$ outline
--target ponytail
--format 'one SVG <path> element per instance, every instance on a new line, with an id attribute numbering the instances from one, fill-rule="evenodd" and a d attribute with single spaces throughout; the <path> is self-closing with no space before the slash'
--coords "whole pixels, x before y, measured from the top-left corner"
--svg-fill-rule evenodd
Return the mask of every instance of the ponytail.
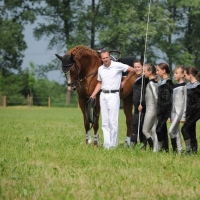
<path id="1" fill-rule="evenodd" d="M 170 75 L 170 79 L 172 80 L 172 75 L 170 71 L 170 69 L 168 65 L 169 64 L 163 63 L 159 63 L 158 65 L 160 69 L 164 70 L 165 68 L 166 73 Z"/>
<path id="2" fill-rule="evenodd" d="M 200 80 L 200 72 L 197 72 L 197 78 L 199 82 Z"/>
<path id="3" fill-rule="evenodd" d="M 170 78 L 172 81 L 172 75 L 170 71 L 169 76 L 170 74 Z"/>
<path id="4" fill-rule="evenodd" d="M 188 75 L 191 74 L 195 77 L 197 77 L 197 78 L 200 82 L 200 72 L 198 72 L 198 71 L 195 67 L 191 66 L 187 67 L 185 70 L 187 75 L 188 73 Z"/>
<path id="5" fill-rule="evenodd" d="M 147 67 L 147 71 L 151 71 L 152 73 L 155 77 L 155 81 L 158 82 L 158 76 L 156 74 L 156 70 L 155 66 L 151 63 L 147 63 L 149 64 L 145 64 L 144 67 Z"/>
<path id="6" fill-rule="evenodd" d="M 155 81 L 158 82 L 158 77 L 159 76 L 155 75 Z"/>

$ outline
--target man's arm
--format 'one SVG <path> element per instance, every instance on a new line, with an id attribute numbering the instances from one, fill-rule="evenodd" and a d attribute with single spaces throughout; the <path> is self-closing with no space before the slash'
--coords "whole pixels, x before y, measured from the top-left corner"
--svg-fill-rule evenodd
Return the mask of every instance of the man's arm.
<path id="1" fill-rule="evenodd" d="M 93 98 L 94 99 L 96 95 L 101 89 L 102 81 L 98 81 L 98 82 L 94 90 L 94 91 L 90 97 L 91 98 Z"/>
<path id="2" fill-rule="evenodd" d="M 129 66 L 127 70 L 129 72 L 128 75 L 124 80 L 124 81 L 121 82 L 120 88 L 123 88 L 126 83 L 133 74 L 135 70 L 134 68 Z"/>

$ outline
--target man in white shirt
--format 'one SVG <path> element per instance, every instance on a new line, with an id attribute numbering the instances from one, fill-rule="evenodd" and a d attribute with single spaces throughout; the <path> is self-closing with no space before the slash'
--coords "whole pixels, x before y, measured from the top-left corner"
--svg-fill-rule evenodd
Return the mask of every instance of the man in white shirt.
<path id="1" fill-rule="evenodd" d="M 92 95 L 91 94 L 91 98 L 95 98 L 96 94 L 101 90 L 100 98 L 100 102 L 102 118 L 102 127 L 104 139 L 104 147 L 109 149 L 111 147 L 116 147 L 118 144 L 118 121 L 120 101 L 120 95 L 119 97 L 120 88 L 123 88 L 128 79 L 130 78 L 134 71 L 134 68 L 122 63 L 112 61 L 109 52 L 110 51 L 104 50 L 101 53 L 101 59 L 103 63 L 103 65 L 99 67 L 98 72 L 98 83 Z M 125 78 L 123 82 L 121 82 L 122 74 L 122 72 L 126 72 L 127 70 L 129 73 L 127 77 Z"/>

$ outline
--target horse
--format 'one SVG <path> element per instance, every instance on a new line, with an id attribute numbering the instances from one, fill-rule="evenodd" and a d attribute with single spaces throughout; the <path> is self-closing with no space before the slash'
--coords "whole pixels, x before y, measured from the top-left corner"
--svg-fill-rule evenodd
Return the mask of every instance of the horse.
<path id="1" fill-rule="evenodd" d="M 68 83 L 69 88 L 73 91 L 77 90 L 78 96 L 78 101 L 83 115 L 86 134 L 86 145 L 92 143 L 92 140 L 90 130 L 90 124 L 86 118 L 86 104 L 88 100 L 95 88 L 98 82 L 97 79 L 98 69 L 102 64 L 101 60 L 98 53 L 94 50 L 88 47 L 84 46 L 76 46 L 68 51 L 64 56 L 62 56 L 55 54 L 62 62 L 62 69 L 66 77 L 72 83 Z M 123 108 L 126 118 L 127 132 L 126 137 L 125 144 L 130 143 L 127 141 L 127 137 L 130 137 L 131 133 L 132 106 L 132 85 L 135 81 L 138 76 L 134 73 L 125 85 L 122 91 L 120 91 L 120 97 L 123 101 Z M 100 92 L 96 96 L 96 111 L 98 114 L 96 121 L 93 125 L 94 135 L 94 146 L 98 148 L 99 142 L 99 138 L 98 131 L 99 125 L 100 103 L 99 98 Z M 128 57 L 129 59 L 122 58 L 118 60 L 122 62 L 131 66 L 133 66 L 133 60 L 135 59 L 130 59 L 132 57 Z M 122 81 L 123 79 L 126 77 L 122 77 Z"/>

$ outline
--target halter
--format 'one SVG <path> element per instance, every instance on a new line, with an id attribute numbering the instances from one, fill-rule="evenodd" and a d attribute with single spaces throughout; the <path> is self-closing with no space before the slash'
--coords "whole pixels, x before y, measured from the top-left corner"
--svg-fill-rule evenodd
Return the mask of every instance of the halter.
<path id="1" fill-rule="evenodd" d="M 79 74 L 80 68 L 77 64 L 75 60 L 73 60 L 73 62 L 67 65 L 63 65 L 62 63 L 62 70 L 66 77 L 66 74 L 70 72 L 70 71 L 73 67 L 75 64 L 76 75 L 75 80 L 70 83 L 66 83 L 69 85 L 67 86 L 73 86 L 71 85 L 75 84 L 74 88 L 70 91 L 74 91 L 80 87 L 81 91 L 86 98 L 90 98 L 90 97 L 86 95 L 83 91 L 82 87 L 81 86 L 81 82 L 86 79 L 90 76 L 97 72 L 99 70 L 96 70 L 87 76 L 81 79 L 79 78 Z M 69 68 L 65 71 L 63 67 L 66 67 Z"/>
<path id="2" fill-rule="evenodd" d="M 91 125 L 89 129 L 90 131 L 91 129 L 96 122 L 98 115 L 96 108 L 96 99 L 88 98 L 90 99 L 86 102 L 85 109 L 85 114 L 86 118 L 85 123 L 85 128 L 86 126 L 86 122 L 90 122 L 88 123 L 91 124 Z M 91 108 L 90 108 L 91 106 L 93 110 L 93 114 L 92 115 Z"/>
<path id="3" fill-rule="evenodd" d="M 62 63 L 62 70 L 66 77 L 66 74 L 70 72 L 70 71 L 73 67 L 75 64 L 76 75 L 75 80 L 70 83 L 67 83 L 68 86 L 70 86 L 74 84 L 75 82 L 75 88 L 72 88 L 74 89 L 70 91 L 74 91 L 79 87 L 80 83 L 79 72 L 80 69 L 75 60 L 73 60 L 73 62 L 67 65 L 63 65 Z M 68 68 L 66 72 L 63 67 L 67 67 Z"/>

